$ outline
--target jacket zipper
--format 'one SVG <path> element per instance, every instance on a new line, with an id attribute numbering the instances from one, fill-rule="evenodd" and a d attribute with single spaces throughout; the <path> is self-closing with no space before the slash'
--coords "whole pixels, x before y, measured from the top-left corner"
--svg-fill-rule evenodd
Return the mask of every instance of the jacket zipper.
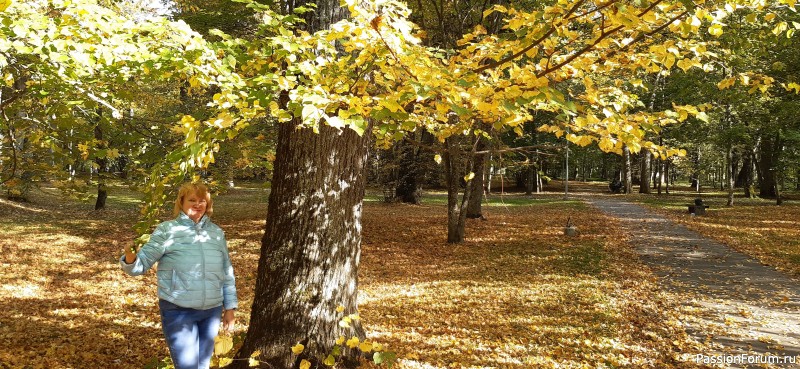
<path id="1" fill-rule="evenodd" d="M 205 253 L 203 248 L 203 244 L 201 241 L 200 245 L 201 259 L 202 269 L 201 267 L 202 298 L 202 305 L 204 309 L 206 306 L 206 291 L 205 280 L 206 272 L 205 257 Z M 200 223 L 198 223 L 195 228 L 197 237 L 200 235 Z"/>

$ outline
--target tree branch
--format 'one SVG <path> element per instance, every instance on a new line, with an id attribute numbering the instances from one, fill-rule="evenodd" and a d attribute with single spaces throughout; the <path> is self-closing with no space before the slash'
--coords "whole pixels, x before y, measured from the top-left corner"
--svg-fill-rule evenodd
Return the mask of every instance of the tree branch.
<path id="1" fill-rule="evenodd" d="M 76 84 L 75 83 L 75 88 L 77 88 L 79 92 L 83 93 L 87 96 L 92 100 L 103 106 L 107 107 L 112 113 L 112 117 L 118 119 L 123 116 L 121 112 L 115 107 L 108 102 L 98 97 L 91 92 L 83 88 Z"/>
<path id="2" fill-rule="evenodd" d="M 592 43 L 587 45 L 579 51 L 571 55 L 566 59 L 560 63 L 541 72 L 536 75 L 537 78 L 540 78 L 554 71 L 555 71 L 568 64 L 578 57 L 586 53 L 597 45 L 601 41 L 611 35 L 625 28 L 625 27 L 621 25 L 605 32 L 601 32 L 600 36 Z M 664 0 L 656 1 L 637 15 L 638 18 L 646 14 L 652 10 Z M 677 19 L 685 14 L 689 11 L 685 11 L 674 18 Z M 673 21 L 672 20 L 659 28 L 661 29 Z M 643 38 L 638 38 L 634 41 L 639 41 Z M 632 42 L 625 46 L 627 47 L 635 42 Z"/>
<path id="3" fill-rule="evenodd" d="M 685 11 L 677 15 L 671 19 L 655 29 L 648 33 L 644 33 L 640 35 L 629 43 L 625 45 L 619 49 L 608 52 L 610 53 L 597 61 L 604 61 L 615 55 L 619 52 L 626 50 L 629 46 L 637 43 L 641 41 L 646 37 L 657 33 L 662 31 L 672 23 L 677 20 L 682 18 L 689 14 L 687 9 Z"/>
<path id="4" fill-rule="evenodd" d="M 541 145 L 523 146 L 521 147 L 507 148 L 486 150 L 473 152 L 474 155 L 478 155 L 490 153 L 520 152 L 528 152 L 533 151 L 538 154 L 545 155 L 557 155 L 555 154 L 540 152 L 539 149 L 546 149 L 551 151 L 555 151 L 559 148 L 549 144 L 539 144 Z"/>
<path id="5" fill-rule="evenodd" d="M 546 33 L 526 47 L 519 51 L 507 57 L 493 63 L 487 64 L 473 71 L 473 73 L 478 74 L 488 69 L 492 69 L 511 61 L 523 55 L 534 47 L 538 45 L 555 32 L 556 27 L 551 27 Z M 579 8 L 583 4 L 585 0 L 581 0 L 571 9 L 565 14 L 564 18 L 567 18 Z"/>
<path id="6" fill-rule="evenodd" d="M 578 14 L 567 20 L 572 20 L 577 19 L 590 14 L 596 12 L 600 11 L 613 4 L 617 3 L 620 0 L 613 0 L 615 1 L 610 1 L 598 7 L 591 9 L 586 12 L 579 14 Z"/>

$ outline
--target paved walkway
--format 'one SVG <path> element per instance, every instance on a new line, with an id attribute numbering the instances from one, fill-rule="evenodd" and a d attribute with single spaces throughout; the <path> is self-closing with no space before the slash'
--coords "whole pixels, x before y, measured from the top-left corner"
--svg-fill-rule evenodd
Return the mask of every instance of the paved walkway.
<path id="1" fill-rule="evenodd" d="M 800 283 L 769 267 L 720 243 L 705 238 L 681 225 L 676 224 L 641 206 L 610 197 L 593 197 L 586 200 L 613 217 L 619 218 L 644 262 L 653 268 L 668 291 L 687 296 L 698 296 L 696 300 L 683 302 L 685 306 L 703 310 L 702 319 L 685 323 L 688 333 L 702 343 L 711 337 L 711 343 L 719 352 L 702 354 L 735 356 L 750 355 L 743 360 L 772 359 L 785 355 L 800 356 Z M 800 357 L 796 364 L 784 363 L 767 367 L 800 368 Z M 731 364 L 722 366 L 733 368 L 764 367 L 760 365 Z M 709 325 L 718 328 L 709 332 Z"/>

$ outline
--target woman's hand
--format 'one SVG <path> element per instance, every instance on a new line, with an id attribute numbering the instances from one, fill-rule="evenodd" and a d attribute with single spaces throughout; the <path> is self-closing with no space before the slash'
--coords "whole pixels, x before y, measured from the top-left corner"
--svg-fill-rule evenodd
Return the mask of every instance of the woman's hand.
<path id="1" fill-rule="evenodd" d="M 135 261 L 137 257 L 135 253 L 133 253 L 130 249 L 126 249 L 125 252 L 125 261 L 127 264 L 131 264 Z"/>
<path id="2" fill-rule="evenodd" d="M 223 324 L 223 330 L 227 332 L 233 332 L 235 324 L 235 309 L 229 309 L 231 310 L 226 310 L 224 311 L 222 320 Z"/>
<path id="3" fill-rule="evenodd" d="M 125 257 L 125 263 L 130 264 L 132 264 L 136 259 L 137 258 L 136 253 L 134 253 L 131 247 L 125 247 L 123 251 L 124 251 Z M 115 248 L 118 247 L 118 242 L 119 241 L 115 240 L 111 242 Z"/>

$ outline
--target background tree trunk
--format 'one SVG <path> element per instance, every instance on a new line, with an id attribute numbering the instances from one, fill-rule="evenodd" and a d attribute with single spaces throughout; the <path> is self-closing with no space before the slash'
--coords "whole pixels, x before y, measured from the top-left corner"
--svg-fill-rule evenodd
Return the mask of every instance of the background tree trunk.
<path id="1" fill-rule="evenodd" d="M 662 191 L 664 180 L 666 164 L 665 161 L 660 158 L 656 161 L 658 167 L 657 186 L 657 194 L 660 195 L 662 194 Z"/>
<path id="2" fill-rule="evenodd" d="M 632 178 L 631 155 L 630 151 L 627 146 L 623 146 L 623 193 L 627 194 L 631 193 L 632 189 Z"/>
<path id="3" fill-rule="evenodd" d="M 735 175 L 737 167 L 737 163 L 733 158 L 733 149 L 730 144 L 726 152 L 726 160 L 728 164 L 726 168 L 727 176 L 728 187 L 727 206 L 734 206 Z"/>
<path id="4" fill-rule="evenodd" d="M 421 150 L 408 142 L 402 141 L 397 143 L 399 151 L 398 166 L 398 172 L 397 185 L 395 189 L 395 194 L 396 198 L 405 203 L 417 204 L 421 204 L 421 190 L 420 175 L 421 167 L 418 161 L 418 151 Z"/>
<path id="5" fill-rule="evenodd" d="M 797 169 L 796 172 L 796 190 L 800 191 L 800 169 Z"/>
<path id="6" fill-rule="evenodd" d="M 524 173 L 526 178 L 525 187 L 525 195 L 528 196 L 532 195 L 535 189 L 536 185 L 536 169 L 534 165 L 529 165 L 525 168 Z"/>
<path id="7" fill-rule="evenodd" d="M 105 179 L 106 173 L 108 169 L 108 159 L 104 158 L 96 158 L 95 162 L 97 166 L 98 175 L 97 179 L 98 183 L 97 190 L 97 197 L 95 205 L 95 210 L 105 209 L 106 202 L 108 195 Z M 101 114 L 101 109 L 97 108 L 97 123 L 94 129 L 94 137 L 99 142 L 98 149 L 105 149 L 106 147 L 103 140 L 103 131 L 100 125 L 102 117 Z"/>
<path id="8" fill-rule="evenodd" d="M 445 140 L 446 149 L 443 159 L 445 166 L 447 179 L 448 199 L 448 230 L 447 243 L 460 243 L 464 241 L 465 235 L 466 213 L 466 206 L 469 201 L 471 187 L 469 182 L 464 183 L 464 167 L 462 161 L 462 153 L 459 145 L 463 137 L 457 136 L 451 136 Z M 458 197 L 459 189 L 463 183 L 464 187 L 464 194 L 462 200 L 459 205 Z"/>
<path id="9" fill-rule="evenodd" d="M 742 162 L 742 166 L 738 172 L 735 177 L 734 185 L 738 188 L 742 188 L 746 187 L 747 177 L 752 175 L 751 160 L 750 155 L 744 155 Z"/>
<path id="10" fill-rule="evenodd" d="M 482 212 L 482 208 L 484 180 L 483 175 L 486 158 L 488 154 L 477 154 L 472 159 L 472 171 L 475 176 L 469 185 L 470 189 L 470 195 L 467 210 L 466 217 L 472 219 L 480 218 L 484 219 Z M 483 151 L 486 147 L 483 140 L 481 138 L 476 150 Z"/>
<path id="11" fill-rule="evenodd" d="M 644 150 L 640 156 L 640 185 L 639 192 L 648 194 L 651 193 L 650 185 L 650 181 L 651 161 L 652 155 L 649 150 Z"/>
<path id="12" fill-rule="evenodd" d="M 759 192 L 759 197 L 766 198 L 777 198 L 778 193 L 777 190 L 776 172 L 781 149 L 780 135 L 777 132 L 774 137 L 766 138 L 762 138 L 760 148 L 760 156 L 759 165 L 760 169 Z"/>

